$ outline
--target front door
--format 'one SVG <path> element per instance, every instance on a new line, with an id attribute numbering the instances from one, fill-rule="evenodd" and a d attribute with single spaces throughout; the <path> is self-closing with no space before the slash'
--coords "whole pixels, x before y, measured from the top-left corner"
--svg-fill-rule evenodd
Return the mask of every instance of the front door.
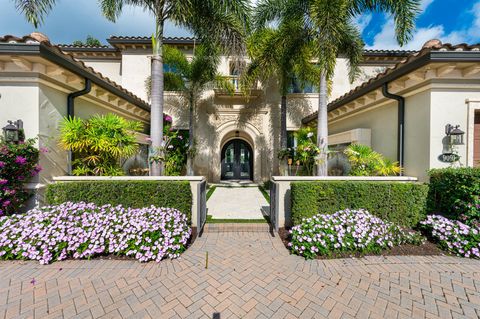
<path id="1" fill-rule="evenodd" d="M 242 140 L 238 139 L 230 140 L 222 149 L 221 158 L 221 176 L 222 180 L 252 180 L 253 166 L 253 153 L 249 144 Z"/>

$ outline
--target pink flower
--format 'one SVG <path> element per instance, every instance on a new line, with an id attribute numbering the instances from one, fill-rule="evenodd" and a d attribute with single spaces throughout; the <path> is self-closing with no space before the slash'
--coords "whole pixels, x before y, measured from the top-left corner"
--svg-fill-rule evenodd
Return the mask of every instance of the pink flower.
<path id="1" fill-rule="evenodd" d="M 0 168 L 3 168 L 5 166 L 5 162 L 1 161 L 0 162 Z"/>
<path id="2" fill-rule="evenodd" d="M 49 152 L 48 148 L 44 147 L 42 147 L 39 149 L 41 153 L 48 153 Z"/>
<path id="3" fill-rule="evenodd" d="M 9 200 L 7 200 L 3 202 L 3 207 L 6 207 L 11 204 L 11 201 Z"/>
<path id="4" fill-rule="evenodd" d="M 4 179 L 0 179 L 0 185 L 4 185 L 8 183 L 8 180 Z"/>

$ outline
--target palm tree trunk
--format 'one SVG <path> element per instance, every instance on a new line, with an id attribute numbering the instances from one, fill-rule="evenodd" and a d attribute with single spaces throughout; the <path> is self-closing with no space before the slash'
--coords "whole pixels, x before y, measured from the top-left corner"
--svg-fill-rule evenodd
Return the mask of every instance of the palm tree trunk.
<path id="1" fill-rule="evenodd" d="M 187 158 L 187 174 L 188 176 L 192 176 L 194 175 L 193 164 L 193 159 L 194 137 L 194 104 L 195 104 L 193 96 L 190 96 L 189 103 L 189 144 Z"/>
<path id="2" fill-rule="evenodd" d="M 163 147 L 163 110 L 164 98 L 163 94 L 164 88 L 162 48 L 163 44 L 163 19 L 157 16 L 155 40 L 153 43 L 153 54 L 151 60 L 151 111 L 150 134 L 152 142 L 151 146 L 154 152 L 163 152 L 162 145 Z M 163 176 L 164 166 L 163 162 L 152 162 L 150 170 L 150 176 Z"/>
<path id="3" fill-rule="evenodd" d="M 328 176 L 328 159 L 327 155 L 328 145 L 328 122 L 327 99 L 327 80 L 324 72 L 322 72 L 320 80 L 320 88 L 318 105 L 317 128 L 317 145 L 321 151 L 317 165 L 317 176 Z"/>
<path id="4" fill-rule="evenodd" d="M 286 95 L 282 95 L 281 100 L 281 131 L 280 148 L 282 149 L 286 149 L 287 147 L 287 99 Z"/>

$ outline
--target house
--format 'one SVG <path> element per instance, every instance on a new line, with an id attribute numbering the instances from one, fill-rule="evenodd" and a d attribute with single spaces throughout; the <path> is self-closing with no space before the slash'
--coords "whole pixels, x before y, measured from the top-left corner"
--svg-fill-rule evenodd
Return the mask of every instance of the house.
<path id="1" fill-rule="evenodd" d="M 369 145 L 391 159 L 404 158 L 405 174 L 426 178 L 426 169 L 451 165 L 439 159 L 443 152 L 446 124 L 457 125 L 467 133 L 465 145 L 458 145 L 456 150 L 463 165 L 473 165 L 480 152 L 478 145 L 478 133 L 474 134 L 476 108 L 480 110 L 480 46 L 453 46 L 432 42 L 419 51 L 389 50 L 366 50 L 360 67 L 363 74 L 353 83 L 349 83 L 346 58 L 338 57 L 330 99 L 329 114 L 330 146 L 340 147 L 355 142 Z M 55 143 L 59 119 L 66 115 L 68 94 L 85 88 L 86 79 L 91 79 L 93 88 L 87 94 L 76 98 L 75 115 L 85 117 L 95 113 L 112 112 L 146 123 L 144 134 L 148 132 L 149 110 L 145 82 L 150 73 L 151 39 L 147 37 L 110 37 L 108 46 L 89 46 L 53 45 L 37 34 L 21 38 L 6 36 L 0 39 L 0 124 L 9 119 L 22 118 L 29 129 L 26 134 L 40 137 L 40 146 L 47 146 L 53 150 L 44 160 L 46 171 L 43 176 L 64 175 L 68 167 L 66 152 L 59 150 Z M 278 174 L 278 158 L 280 127 L 280 94 L 272 81 L 255 86 L 247 96 L 238 90 L 233 94 L 216 87 L 204 95 L 196 113 L 196 131 L 197 153 L 194 164 L 195 174 L 206 176 L 211 183 L 226 179 L 244 179 L 258 182 L 268 180 L 272 174 Z M 292 90 L 288 97 L 288 113 L 287 128 L 290 134 L 304 125 L 315 125 L 318 96 L 314 85 L 301 89 L 292 82 Z M 165 92 L 165 112 L 173 117 L 174 129 L 188 130 L 188 109 L 177 92 Z M 197 44 L 194 38 L 165 38 L 164 43 L 178 48 L 191 57 Z M 219 72 L 230 77 L 233 84 L 238 86 L 238 65 L 230 58 L 224 55 L 219 66 Z M 398 129 L 398 102 L 388 94 L 400 95 L 405 101 L 405 119 L 402 131 Z M 403 132 L 403 147 L 399 148 L 398 131 Z M 384 95 L 381 91 L 386 82 L 388 86 Z M 138 136 L 141 141 L 147 136 Z"/>

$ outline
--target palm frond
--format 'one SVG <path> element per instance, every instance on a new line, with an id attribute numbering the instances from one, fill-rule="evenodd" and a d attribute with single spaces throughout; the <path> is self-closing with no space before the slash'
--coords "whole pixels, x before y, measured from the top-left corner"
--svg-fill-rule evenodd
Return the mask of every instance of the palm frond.
<path id="1" fill-rule="evenodd" d="M 33 24 L 36 29 L 43 22 L 45 17 L 56 3 L 56 0 L 15 0 L 14 2 L 17 10 L 24 14 L 26 19 L 29 23 Z"/>

